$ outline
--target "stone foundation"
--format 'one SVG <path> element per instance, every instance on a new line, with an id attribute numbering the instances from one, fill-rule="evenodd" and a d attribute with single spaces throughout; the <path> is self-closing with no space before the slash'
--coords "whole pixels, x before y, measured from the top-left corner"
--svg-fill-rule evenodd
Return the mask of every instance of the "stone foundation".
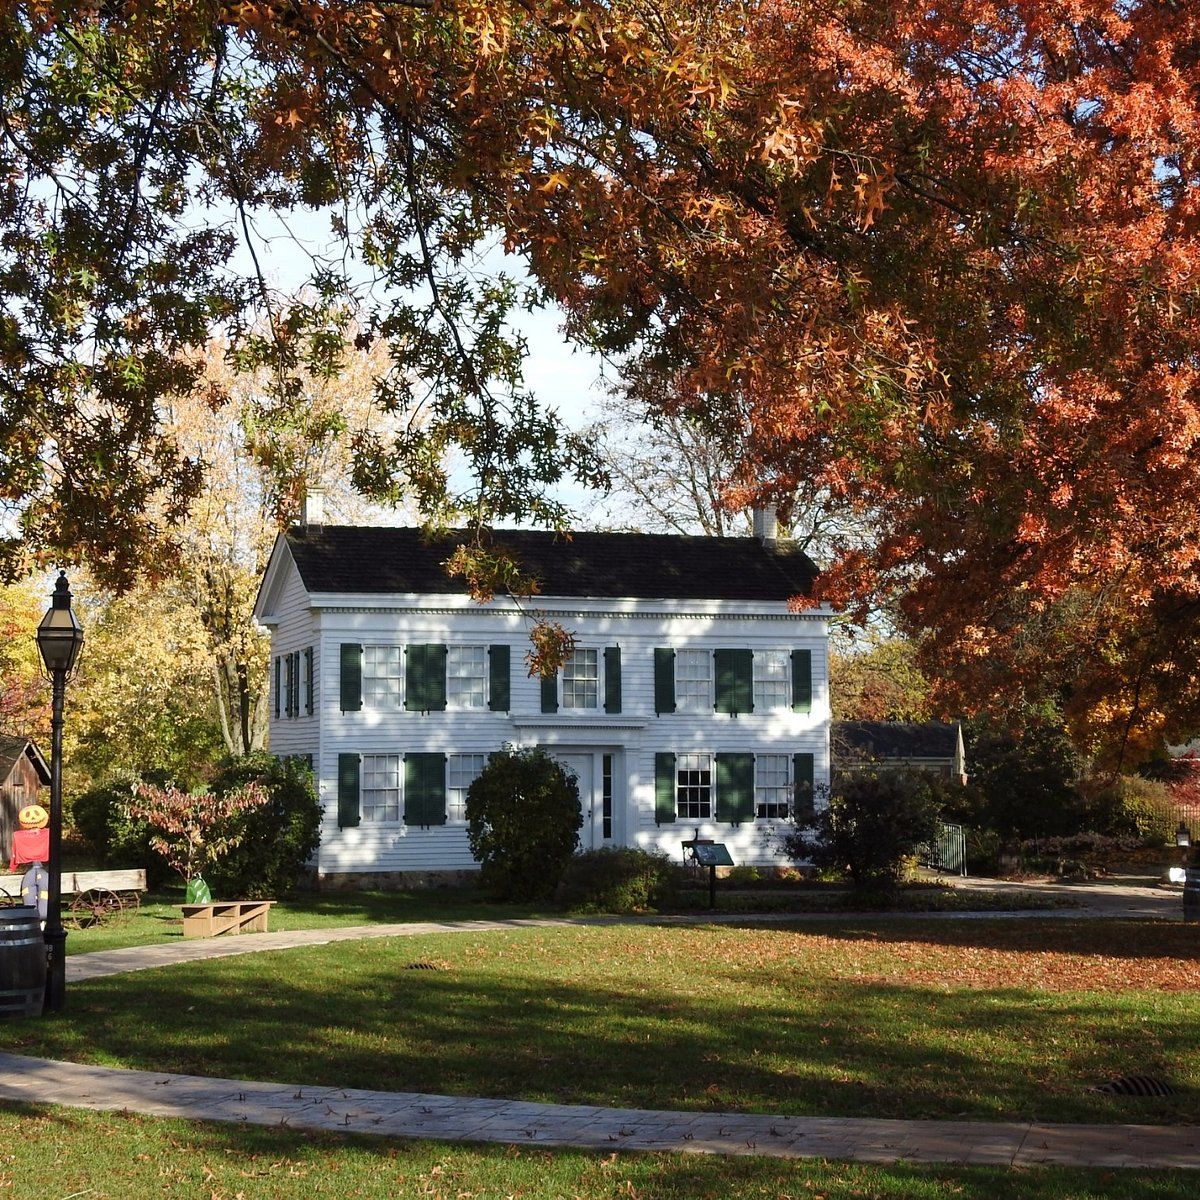
<path id="1" fill-rule="evenodd" d="M 317 874 L 316 886 L 319 891 L 393 891 L 448 887 L 465 887 L 474 885 L 478 879 L 478 870 L 431 870 L 427 871 L 387 872 L 342 872 Z"/>

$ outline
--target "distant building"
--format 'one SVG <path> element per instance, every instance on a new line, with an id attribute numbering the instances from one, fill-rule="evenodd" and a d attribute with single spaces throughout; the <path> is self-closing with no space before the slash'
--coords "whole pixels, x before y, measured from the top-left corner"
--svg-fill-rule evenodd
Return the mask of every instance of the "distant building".
<path id="1" fill-rule="evenodd" d="M 852 771 L 872 767 L 909 767 L 946 774 L 965 782 L 967 773 L 961 724 L 936 722 L 915 723 L 880 721 L 834 721 L 831 727 L 831 756 L 834 771 Z"/>

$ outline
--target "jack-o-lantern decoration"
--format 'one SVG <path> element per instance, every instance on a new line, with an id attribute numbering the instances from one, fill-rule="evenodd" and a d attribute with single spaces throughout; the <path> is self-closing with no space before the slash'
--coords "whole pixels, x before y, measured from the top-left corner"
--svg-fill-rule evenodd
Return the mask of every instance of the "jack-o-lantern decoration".
<path id="1" fill-rule="evenodd" d="M 46 827 L 49 821 L 49 815 L 43 807 L 37 804 L 31 804 L 22 808 L 18 814 L 18 824 L 23 829 L 40 829 Z"/>

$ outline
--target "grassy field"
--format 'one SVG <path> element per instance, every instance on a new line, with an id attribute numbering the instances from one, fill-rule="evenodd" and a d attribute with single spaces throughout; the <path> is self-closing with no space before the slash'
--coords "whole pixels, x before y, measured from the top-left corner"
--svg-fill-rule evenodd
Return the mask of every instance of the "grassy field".
<path id="1" fill-rule="evenodd" d="M 387 923 L 515 918 L 536 915 L 563 915 L 548 908 L 494 903 L 473 889 L 457 888 L 402 892 L 304 893 L 277 903 L 270 914 L 271 931 L 277 931 Z M 69 929 L 67 944 L 68 955 L 129 946 L 176 941 L 182 938 L 181 906 L 184 897 L 181 889 L 172 892 L 152 893 L 144 897 L 138 911 L 86 929 Z"/>
<path id="2" fill-rule="evenodd" d="M 0 1195 L 13 1200 L 147 1200 L 152 1197 L 202 1197 L 206 1200 L 307 1200 L 311 1197 L 369 1200 L 653 1200 L 1010 1200 L 1014 1194 L 1025 1200 L 1178 1200 L 1195 1194 L 1195 1173 L 1029 1169 L 1016 1176 L 1009 1169 L 878 1166 L 685 1155 L 609 1155 L 345 1137 L 280 1129 L 163 1120 L 62 1109 L 36 1109 L 0 1104 Z"/>
<path id="3" fill-rule="evenodd" d="M 863 1116 L 1159 1122 L 1193 1121 L 1200 1074 L 1200 950 L 1190 927 L 1152 922 L 1043 921 L 891 922 L 847 921 L 808 927 L 575 927 L 378 940 L 240 957 L 72 985 L 67 1010 L 57 1019 L 7 1023 L 11 1049 L 59 1058 L 231 1077 L 674 1109 L 710 1109 Z M 1093 1092 L 1092 1085 L 1132 1071 L 1167 1077 L 1181 1092 L 1158 1100 L 1116 1099 Z"/>
<path id="4" fill-rule="evenodd" d="M 289 930 L 384 923 L 489 919 L 567 915 L 553 905 L 499 905 L 471 887 L 400 892 L 304 893 L 276 904 L 271 913 L 271 930 Z M 1053 907 L 1060 902 L 1032 893 L 968 892 L 940 886 L 917 886 L 903 889 L 892 896 L 865 898 L 840 889 L 806 885 L 720 893 L 717 911 L 746 913 L 875 911 L 882 910 L 912 912 L 979 911 Z M 90 928 L 69 930 L 66 953 L 73 954 L 181 939 L 183 889 L 146 895 L 136 913 L 126 914 Z M 699 914 L 708 910 L 708 892 L 701 890 L 683 892 L 671 911 Z"/>

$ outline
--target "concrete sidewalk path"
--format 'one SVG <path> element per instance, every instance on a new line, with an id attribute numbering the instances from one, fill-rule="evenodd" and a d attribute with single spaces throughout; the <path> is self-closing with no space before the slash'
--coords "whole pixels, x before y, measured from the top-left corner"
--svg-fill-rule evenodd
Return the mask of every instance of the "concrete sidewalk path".
<path id="1" fill-rule="evenodd" d="M 252 1082 L 72 1064 L 0 1053 L 0 1097 L 8 1100 L 169 1117 L 405 1138 L 615 1150 L 831 1159 L 875 1163 L 913 1162 L 1005 1166 L 1050 1165 L 1141 1169 L 1200 1168 L 1200 1127 L 1178 1127 L 783 1117 L 609 1108 Z"/>

